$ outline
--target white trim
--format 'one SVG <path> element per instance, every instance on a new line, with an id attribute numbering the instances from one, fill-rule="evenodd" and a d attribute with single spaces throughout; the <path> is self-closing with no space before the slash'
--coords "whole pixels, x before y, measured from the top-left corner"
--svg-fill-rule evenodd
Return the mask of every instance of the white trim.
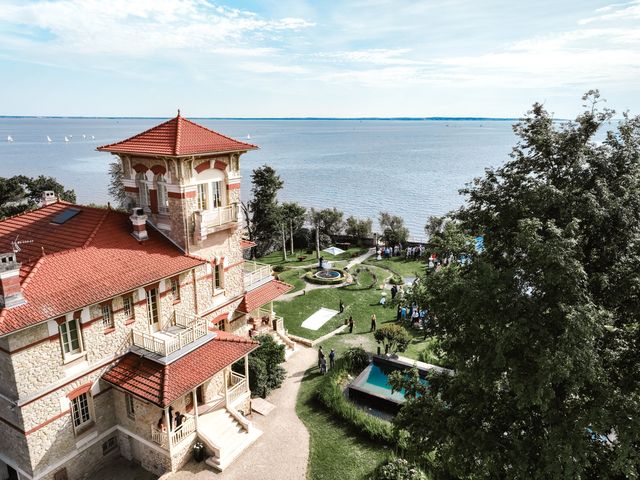
<path id="1" fill-rule="evenodd" d="M 15 269 L 2 272 L 0 272 L 0 279 L 3 280 L 13 277 L 17 277 L 18 276 L 20 272 L 20 268 L 19 267 L 15 268 Z"/>

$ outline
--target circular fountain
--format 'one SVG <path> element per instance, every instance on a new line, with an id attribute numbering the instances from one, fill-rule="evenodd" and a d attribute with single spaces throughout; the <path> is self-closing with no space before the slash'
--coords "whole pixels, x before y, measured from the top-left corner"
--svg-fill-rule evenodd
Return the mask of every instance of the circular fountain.
<path id="1" fill-rule="evenodd" d="M 346 280 L 347 276 L 343 270 L 330 268 L 328 269 L 322 269 L 308 272 L 304 277 L 307 281 L 311 283 L 322 284 L 337 284 L 342 283 Z"/>

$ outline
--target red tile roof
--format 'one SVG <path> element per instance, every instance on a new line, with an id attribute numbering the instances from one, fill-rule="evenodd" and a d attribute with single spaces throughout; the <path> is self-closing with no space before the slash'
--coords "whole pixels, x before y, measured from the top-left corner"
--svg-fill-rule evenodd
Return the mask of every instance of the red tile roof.
<path id="1" fill-rule="evenodd" d="M 259 346 L 257 342 L 220 331 L 216 331 L 217 337 L 175 361 L 167 365 L 162 364 L 130 352 L 125 355 L 109 370 L 102 376 L 103 380 L 125 391 L 150 402 L 162 408 L 167 407 L 177 399 L 200 385 L 227 366 L 232 364 Z"/>
<path id="2" fill-rule="evenodd" d="M 242 249 L 245 249 L 250 248 L 256 245 L 256 243 L 252 241 L 244 239 L 241 239 L 240 241 L 240 245 Z"/>
<path id="3" fill-rule="evenodd" d="M 154 229 L 148 228 L 149 239 L 141 244 L 130 235 L 131 225 L 127 214 L 111 210 L 77 206 L 62 201 L 42 208 L 0 221 L 0 252 L 8 252 L 12 250 L 11 242 L 17 238 L 32 242 L 22 244 L 16 259 L 22 263 L 20 277 L 26 304 L 9 309 L 0 309 L 0 336 L 102 301 L 189 269 L 205 262 L 201 259 L 186 255 Z M 59 226 L 50 222 L 54 217 L 69 208 L 80 208 L 82 212 Z"/>
<path id="4" fill-rule="evenodd" d="M 276 299 L 281 295 L 286 293 L 291 290 L 293 286 L 277 280 L 272 280 L 246 293 L 237 310 L 248 313 L 262 306 L 271 301 Z"/>
<path id="5" fill-rule="evenodd" d="M 178 116 L 132 137 L 122 141 L 96 148 L 97 150 L 118 153 L 127 153 L 149 155 L 158 155 L 177 156 L 235 151 L 244 151 L 257 149 L 257 146 L 235 140 L 190 121 L 178 114 Z"/>

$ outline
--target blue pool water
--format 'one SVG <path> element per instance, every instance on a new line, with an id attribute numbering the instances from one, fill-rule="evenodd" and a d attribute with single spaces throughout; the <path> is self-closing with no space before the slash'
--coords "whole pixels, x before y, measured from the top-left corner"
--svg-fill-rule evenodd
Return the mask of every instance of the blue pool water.
<path id="1" fill-rule="evenodd" d="M 404 402 L 405 390 L 396 391 L 392 392 L 392 388 L 388 380 L 388 376 L 394 369 L 373 363 L 367 367 L 368 373 L 362 376 L 357 384 L 357 386 L 371 393 L 391 399 L 397 402 Z M 420 379 L 423 384 L 428 385 L 427 379 Z"/>

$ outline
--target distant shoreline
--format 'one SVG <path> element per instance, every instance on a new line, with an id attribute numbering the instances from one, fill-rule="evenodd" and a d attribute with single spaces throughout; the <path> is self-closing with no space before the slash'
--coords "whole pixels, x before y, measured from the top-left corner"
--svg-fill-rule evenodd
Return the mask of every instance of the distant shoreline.
<path id="1" fill-rule="evenodd" d="M 229 120 L 272 121 L 276 120 L 287 121 L 325 120 L 352 121 L 517 121 L 521 118 L 478 117 L 187 117 L 196 120 Z M 146 120 L 157 120 L 168 119 L 172 117 L 120 116 L 47 116 L 25 115 L 0 115 L 0 118 L 19 119 L 83 119 Z"/>

